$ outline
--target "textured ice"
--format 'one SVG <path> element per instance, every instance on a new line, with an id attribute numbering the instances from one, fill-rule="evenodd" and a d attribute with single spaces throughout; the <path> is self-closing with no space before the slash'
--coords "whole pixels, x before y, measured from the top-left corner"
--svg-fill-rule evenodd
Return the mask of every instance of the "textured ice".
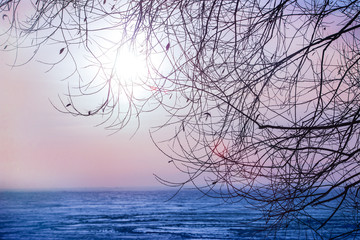
<path id="1" fill-rule="evenodd" d="M 220 199 L 201 198 L 191 191 L 185 191 L 170 201 L 166 201 L 172 196 L 172 192 L 166 191 L 99 191 L 95 192 L 0 192 L 0 239 L 274 239 L 265 237 L 266 232 L 261 232 L 262 221 L 247 224 L 255 219 L 260 217 L 259 213 L 246 208 L 241 203 L 235 204 L 223 204 Z M 289 228 L 277 235 L 276 239 L 303 239 L 299 234 L 298 230 Z M 335 227 L 341 228 L 341 224 Z"/>

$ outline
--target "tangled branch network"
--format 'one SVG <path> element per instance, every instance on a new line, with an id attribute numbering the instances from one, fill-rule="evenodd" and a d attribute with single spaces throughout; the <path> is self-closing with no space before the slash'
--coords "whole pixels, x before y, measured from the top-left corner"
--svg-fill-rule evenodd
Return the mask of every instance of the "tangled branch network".
<path id="1" fill-rule="evenodd" d="M 358 1 L 274 0 L 229 1 L 223 0 L 140 0 L 136 1 L 62 0 L 38 1 L 4 0 L 0 2 L 1 22 L 1 45 L 6 51 L 29 52 L 29 60 L 40 57 L 43 49 L 56 49 L 53 56 L 44 60 L 50 69 L 65 63 L 72 66 L 66 79 L 69 85 L 67 94 L 61 97 L 60 111 L 77 115 L 89 116 L 98 115 L 105 116 L 103 124 L 112 129 L 121 129 L 133 118 L 140 119 L 143 112 L 159 110 L 164 111 L 171 117 L 151 132 L 154 143 L 186 177 L 185 181 L 176 183 L 159 178 L 164 184 L 180 187 L 191 183 L 206 195 L 222 198 L 227 201 L 247 201 L 249 205 L 261 210 L 269 227 L 276 229 L 286 228 L 290 224 L 298 225 L 312 233 L 312 238 L 343 238 L 358 235 L 360 224 L 359 214 L 360 160 L 360 72 L 359 68 L 360 50 L 360 5 Z M 348 223 L 343 232 L 336 232 L 330 223 L 341 215 Z M 125 68 L 121 58 L 125 50 L 140 58 Z M 143 64 L 135 75 L 123 74 L 125 70 L 145 60 Z M 93 99 L 88 106 L 83 99 Z"/>

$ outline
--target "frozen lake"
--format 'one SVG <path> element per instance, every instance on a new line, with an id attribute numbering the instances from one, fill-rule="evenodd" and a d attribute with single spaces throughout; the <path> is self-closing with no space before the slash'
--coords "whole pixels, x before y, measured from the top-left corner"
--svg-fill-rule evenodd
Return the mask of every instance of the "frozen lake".
<path id="1" fill-rule="evenodd" d="M 202 197 L 197 191 L 182 191 L 174 198 L 167 202 L 174 192 L 168 191 L 74 191 L 36 192 L 0 192 L 0 239 L 274 239 L 274 236 L 269 237 L 262 231 L 263 221 L 251 222 L 261 217 L 259 213 L 247 208 L 242 203 L 234 204 L 226 204 L 220 199 Z M 314 238 L 301 230 L 289 228 L 285 231 L 279 232 L 275 239 L 303 239 L 305 235 L 310 239 Z"/>

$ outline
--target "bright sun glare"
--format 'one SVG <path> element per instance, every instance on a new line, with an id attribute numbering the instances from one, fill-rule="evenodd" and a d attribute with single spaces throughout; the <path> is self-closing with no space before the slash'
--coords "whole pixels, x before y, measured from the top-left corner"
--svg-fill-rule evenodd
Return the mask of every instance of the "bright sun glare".
<path id="1" fill-rule="evenodd" d="M 120 79 L 120 81 L 124 82 L 127 84 L 132 83 L 135 85 L 142 84 L 141 80 L 145 78 L 147 73 L 146 57 L 133 49 L 129 48 L 125 48 L 120 50 L 119 51 L 117 57 L 116 65 L 116 69 L 117 75 Z"/>
<path id="2" fill-rule="evenodd" d="M 157 54 L 147 55 L 144 50 L 138 45 L 132 46 L 124 45 L 117 51 L 115 59 L 116 59 L 114 67 L 115 67 L 116 77 L 120 87 L 133 94 L 137 98 L 146 98 L 151 95 L 153 91 L 164 91 L 157 87 L 160 82 L 159 78 L 156 85 L 152 82 L 150 86 L 149 78 L 156 76 L 153 69 L 156 69 L 156 71 L 160 71 L 162 63 L 163 63 L 161 54 Z"/>
<path id="3" fill-rule="evenodd" d="M 108 46 L 108 51 L 104 52 L 94 50 L 97 59 L 101 64 L 102 68 L 100 72 L 104 76 L 97 77 L 98 71 L 95 64 L 95 68 L 84 68 L 84 70 L 91 80 L 91 87 L 96 91 L 104 86 L 107 86 L 102 91 L 89 97 L 85 104 L 90 108 L 95 105 L 102 104 L 108 96 L 108 88 L 109 86 L 114 101 L 118 101 L 124 112 L 129 106 L 129 100 L 146 99 L 156 91 L 160 91 L 158 87 L 160 79 L 154 78 L 157 74 L 152 70 L 160 71 L 163 62 L 164 54 L 153 51 L 150 55 L 143 46 L 144 42 L 140 35 L 135 42 L 123 41 L 121 33 L 112 32 L 112 34 L 104 35 L 96 41 L 98 45 L 104 47 Z M 112 39 L 111 42 L 104 39 Z M 120 46 L 115 44 L 121 42 Z M 151 81 L 156 81 L 156 84 Z"/>

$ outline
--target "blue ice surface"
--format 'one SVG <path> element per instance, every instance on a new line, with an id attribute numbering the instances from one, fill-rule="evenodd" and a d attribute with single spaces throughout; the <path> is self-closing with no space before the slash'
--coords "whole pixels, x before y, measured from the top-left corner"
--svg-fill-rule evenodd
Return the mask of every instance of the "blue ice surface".
<path id="1" fill-rule="evenodd" d="M 233 204 L 224 203 L 221 199 L 203 197 L 198 192 L 189 190 L 181 192 L 169 201 L 174 192 L 170 191 L 54 191 L 32 192 L 0 192 L 0 239 L 304 239 L 304 235 L 299 234 L 299 229 L 287 229 L 283 231 L 279 231 L 275 237 L 268 232 L 263 230 L 264 222 L 261 218 L 260 212 L 248 208 L 244 202 Z"/>

